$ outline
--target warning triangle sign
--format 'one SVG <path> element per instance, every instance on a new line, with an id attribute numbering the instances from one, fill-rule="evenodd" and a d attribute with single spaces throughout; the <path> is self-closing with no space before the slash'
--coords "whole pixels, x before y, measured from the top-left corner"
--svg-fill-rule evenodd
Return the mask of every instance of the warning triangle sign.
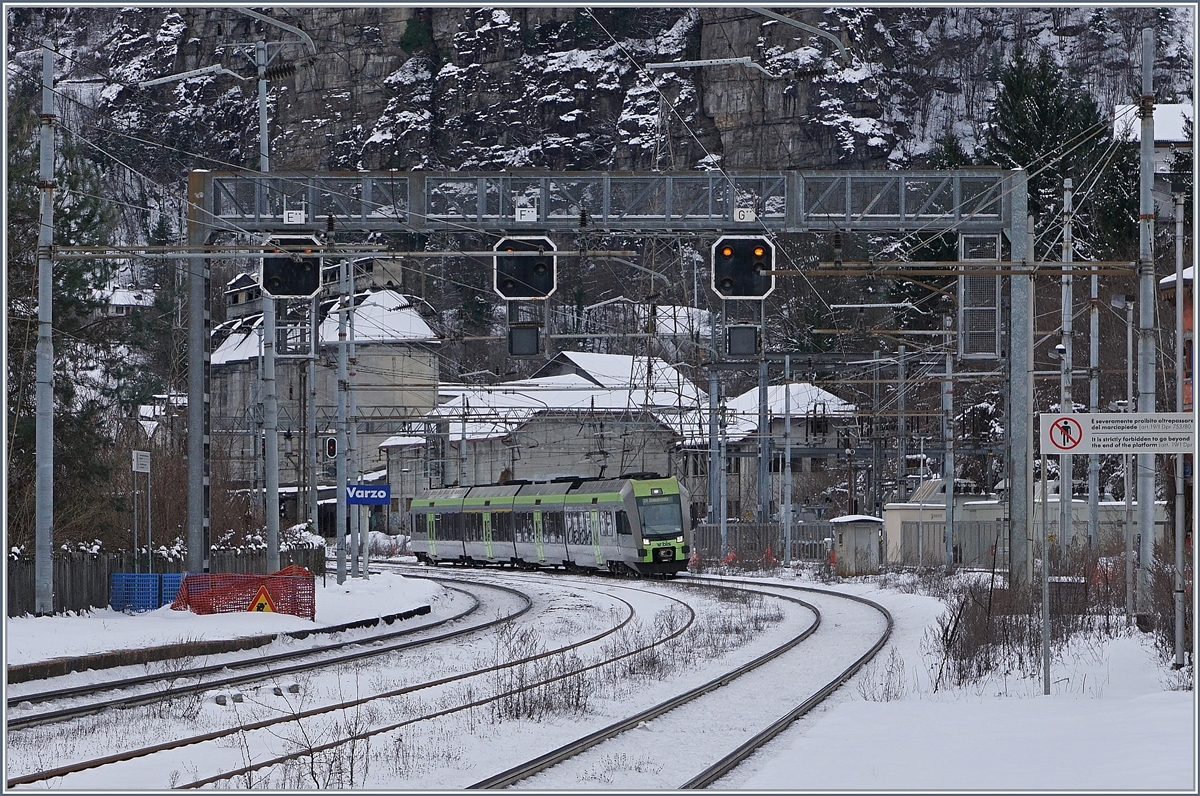
<path id="1" fill-rule="evenodd" d="M 276 612 L 273 602 L 265 585 L 261 585 L 248 607 L 246 611 L 253 612 Z"/>

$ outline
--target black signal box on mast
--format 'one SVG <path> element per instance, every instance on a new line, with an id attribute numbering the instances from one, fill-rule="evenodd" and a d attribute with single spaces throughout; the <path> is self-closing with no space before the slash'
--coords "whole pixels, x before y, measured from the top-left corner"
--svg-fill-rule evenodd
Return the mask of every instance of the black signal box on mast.
<path id="1" fill-rule="evenodd" d="M 493 291 L 506 300 L 523 300 L 544 299 L 554 293 L 557 287 L 555 245 L 548 237 L 508 237 L 501 239 L 495 246 Z M 517 256 L 505 256 L 505 253 L 530 252 Z"/>
<path id="2" fill-rule="evenodd" d="M 263 255 L 260 285 L 265 295 L 276 298 L 289 297 L 313 297 L 320 290 L 322 260 L 316 249 L 319 244 L 316 238 L 311 236 L 289 236 L 279 235 L 271 238 Z"/>
<path id="3" fill-rule="evenodd" d="M 720 298 L 758 300 L 766 297 L 774 290 L 775 284 L 773 273 L 775 252 L 774 246 L 767 238 L 754 236 L 723 236 L 714 243 L 712 250 L 712 289 Z"/>

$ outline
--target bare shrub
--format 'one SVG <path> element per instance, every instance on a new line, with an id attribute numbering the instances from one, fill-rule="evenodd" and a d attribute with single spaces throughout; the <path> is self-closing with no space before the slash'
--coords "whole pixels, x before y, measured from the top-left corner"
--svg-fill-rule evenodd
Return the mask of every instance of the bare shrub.
<path id="1" fill-rule="evenodd" d="M 896 648 L 892 647 L 888 659 L 881 664 L 878 660 L 871 661 L 859 676 L 857 682 L 857 691 L 864 700 L 876 702 L 889 702 L 903 699 L 907 694 L 905 665 Z"/>

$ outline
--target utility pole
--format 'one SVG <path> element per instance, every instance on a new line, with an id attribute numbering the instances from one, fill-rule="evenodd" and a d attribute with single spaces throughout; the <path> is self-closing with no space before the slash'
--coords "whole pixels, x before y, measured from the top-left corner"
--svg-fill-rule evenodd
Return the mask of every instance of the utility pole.
<path id="1" fill-rule="evenodd" d="M 1063 269 L 1061 279 L 1061 319 L 1060 412 L 1068 413 L 1073 411 L 1072 383 L 1073 351 L 1073 277 L 1071 273 L 1073 256 L 1072 247 L 1072 179 L 1064 179 L 1063 233 L 1062 250 Z M 1069 549 L 1073 540 L 1073 457 L 1069 454 L 1059 454 L 1059 516 L 1060 542 L 1065 552 Z"/>
<path id="2" fill-rule="evenodd" d="M 1012 171 L 1012 218 L 1009 237 L 1012 261 L 1022 263 L 1021 271 L 1010 278 L 1009 396 L 1008 445 L 1010 589 L 1015 594 L 1020 594 L 1026 588 L 1032 586 L 1032 450 L 1032 334 L 1033 330 L 1032 297 L 1033 250 L 1030 220 L 1028 214 L 1028 192 L 1027 175 L 1022 169 Z"/>
<path id="3" fill-rule="evenodd" d="M 1099 412 L 1099 300 L 1098 275 L 1093 272 L 1090 277 L 1089 312 L 1089 412 L 1094 414 Z M 1088 549 L 1090 553 L 1095 551 L 1099 525 L 1099 453 L 1090 453 L 1088 459 Z"/>
<path id="4" fill-rule="evenodd" d="M 784 559 L 784 566 L 791 567 L 792 540 L 792 468 L 791 445 L 791 409 L 790 392 L 791 386 L 790 355 L 785 355 L 784 438 L 784 474 L 783 503 L 785 540 Z"/>
<path id="5" fill-rule="evenodd" d="M 263 340 L 264 421 L 265 446 L 264 467 L 265 492 L 264 509 L 267 534 L 267 572 L 274 572 L 280 570 L 279 551 L 279 474 L 278 451 L 278 409 L 275 373 L 276 317 L 277 301 L 266 293 L 265 285 L 261 285 L 262 293 L 264 335 Z M 269 143 L 267 121 L 267 46 L 264 40 L 255 43 L 255 59 L 258 77 L 258 103 L 260 171 L 265 176 L 269 171 Z"/>
<path id="6" fill-rule="evenodd" d="M 358 457 L 357 432 L 357 411 L 355 385 L 356 375 L 355 316 L 355 304 L 357 291 L 355 262 L 351 261 L 348 266 L 349 274 L 349 290 L 348 325 L 349 329 L 348 352 L 348 382 L 347 386 L 348 406 L 346 459 L 347 478 L 348 483 L 360 484 L 361 476 Z M 360 577 L 361 527 L 361 505 L 356 504 L 352 507 L 347 506 L 350 523 L 350 577 Z"/>
<path id="7" fill-rule="evenodd" d="M 718 479 L 720 496 L 719 513 L 719 535 L 720 547 L 719 558 L 723 560 L 727 551 L 727 516 L 728 512 L 726 507 L 728 490 L 727 477 L 727 424 L 725 416 L 725 408 L 723 404 L 720 413 L 720 426 Z"/>
<path id="8" fill-rule="evenodd" d="M 873 353 L 873 383 L 871 439 L 872 453 L 872 460 L 871 469 L 868 474 L 869 478 L 869 493 L 871 497 L 871 515 L 875 516 L 880 508 L 879 490 L 881 463 L 880 436 L 880 352 L 877 348 Z"/>
<path id="9" fill-rule="evenodd" d="M 1140 164 L 1140 202 L 1139 221 L 1140 241 L 1138 271 L 1139 275 L 1139 331 L 1138 376 L 1139 388 L 1138 411 L 1144 413 L 1156 411 L 1155 291 L 1153 241 L 1154 202 L 1153 197 L 1154 95 L 1153 86 L 1154 30 L 1146 27 L 1142 37 L 1142 74 Z M 1155 458 L 1153 454 L 1137 454 L 1138 469 L 1138 528 L 1141 535 L 1137 614 L 1148 618 L 1150 611 L 1150 575 L 1153 558 L 1155 478 Z"/>
<path id="10" fill-rule="evenodd" d="M 42 100 L 39 153 L 40 222 L 38 240 L 38 334 L 36 352 L 35 485 L 35 614 L 40 615 L 53 614 L 53 457 L 54 400 L 53 389 L 54 358 L 52 335 L 53 307 L 53 278 L 50 254 L 53 243 L 54 137 L 55 114 L 53 82 L 54 55 L 52 41 L 48 39 L 43 43 Z"/>
<path id="11" fill-rule="evenodd" d="M 708 485 L 709 501 L 708 522 L 716 525 L 719 521 L 719 510 L 720 492 L 718 477 L 720 457 L 718 449 L 718 388 L 717 371 L 715 367 L 716 335 L 714 323 L 713 337 L 714 351 L 714 361 L 710 367 L 708 392 L 709 406 L 709 440 Z"/>
<path id="12" fill-rule="evenodd" d="M 944 444 L 943 476 L 945 485 L 945 568 L 948 573 L 953 571 L 954 563 L 954 482 L 955 478 L 954 461 L 953 388 L 953 351 L 950 333 L 952 321 L 951 315 L 946 315 L 944 319 L 946 353 L 945 354 L 945 378 L 942 385 L 943 432 Z"/>
<path id="13" fill-rule="evenodd" d="M 310 313 L 311 333 L 315 354 L 306 361 L 308 398 L 306 418 L 307 454 L 307 486 L 308 514 L 314 532 L 320 533 L 319 520 L 319 497 L 317 471 L 320 454 L 317 438 L 317 407 L 316 356 L 319 351 L 319 298 L 314 297 L 311 302 Z"/>
<path id="14" fill-rule="evenodd" d="M 348 376 L 347 327 L 348 302 L 346 275 L 347 262 L 343 257 L 339 264 L 338 353 L 337 407 L 336 498 L 336 523 L 337 581 L 340 586 L 346 579 L 347 472 L 346 467 Z"/>
<path id="15" fill-rule="evenodd" d="M 1184 515 L 1185 507 L 1183 474 L 1184 454 L 1177 453 L 1175 459 L 1174 550 L 1174 669 L 1180 669 L 1185 666 L 1184 633 L 1184 534 L 1185 530 Z M 1178 192 L 1174 194 L 1175 244 L 1175 356 L 1176 364 L 1175 395 L 1177 412 L 1184 412 L 1183 384 L 1185 377 L 1184 360 L 1185 354 L 1183 330 L 1184 322 L 1183 297 L 1183 225 L 1184 195 Z"/>
<path id="16" fill-rule="evenodd" d="M 897 399 L 898 404 L 897 435 L 898 460 L 897 471 L 897 502 L 904 502 L 907 498 L 907 435 L 906 412 L 906 390 L 905 386 L 906 372 L 905 354 L 906 350 L 904 345 L 899 345 L 897 351 L 898 388 Z"/>
<path id="17" fill-rule="evenodd" d="M 758 484 L 759 522 L 767 524 L 770 520 L 770 461 L 771 453 L 768 405 L 768 365 L 765 354 L 766 333 L 765 314 L 765 300 L 760 303 L 761 314 L 760 321 L 760 335 L 762 351 L 759 364 L 758 449 Z"/>

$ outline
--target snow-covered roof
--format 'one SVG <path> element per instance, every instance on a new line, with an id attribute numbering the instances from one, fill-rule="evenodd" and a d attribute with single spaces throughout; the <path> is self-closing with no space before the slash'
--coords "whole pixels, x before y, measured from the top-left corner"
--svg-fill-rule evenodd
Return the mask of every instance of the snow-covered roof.
<path id="1" fill-rule="evenodd" d="M 638 406 L 645 403 L 655 406 L 694 406 L 704 398 L 697 387 L 685 376 L 662 359 L 613 354 L 567 351 L 559 353 L 548 363 L 534 374 L 534 378 L 565 373 L 574 373 L 598 386 L 625 390 L 632 389 L 635 396 L 646 397 L 647 373 L 649 368 L 650 400 L 637 399 Z"/>
<path id="2" fill-rule="evenodd" d="M 114 286 L 103 289 L 95 290 L 95 296 L 97 300 L 106 302 L 109 306 L 135 306 L 148 307 L 154 305 L 154 296 L 152 291 L 148 290 Z"/>
<path id="3" fill-rule="evenodd" d="M 354 311 L 354 330 L 356 343 L 386 343 L 424 341 L 436 342 L 437 336 L 421 317 L 408 298 L 393 290 L 385 289 L 359 296 L 359 301 Z M 321 344 L 335 344 L 338 339 L 338 313 L 332 309 L 321 323 L 320 334 Z"/>
<path id="4" fill-rule="evenodd" d="M 1153 117 L 1155 143 L 1191 143 L 1184 131 L 1185 121 L 1194 119 L 1194 110 L 1191 104 L 1155 104 Z M 1135 105 L 1116 105 L 1114 112 L 1114 138 L 1140 142 L 1141 129 L 1140 118 L 1137 114 Z"/>
<path id="5" fill-rule="evenodd" d="M 767 409 L 769 417 L 783 417 L 785 413 L 785 396 L 790 396 L 790 414 L 796 418 L 802 418 L 813 413 L 829 417 L 850 415 L 856 410 L 855 406 L 810 383 L 802 382 L 792 382 L 785 385 L 770 385 L 767 389 Z M 726 402 L 727 432 L 730 440 L 740 440 L 758 431 L 759 391 L 756 387 Z"/>
<path id="6" fill-rule="evenodd" d="M 395 435 L 387 438 L 378 447 L 382 448 L 399 447 L 408 447 L 421 446 L 426 444 L 426 439 L 418 436 Z"/>
<path id="7" fill-rule="evenodd" d="M 1194 278 L 1194 266 L 1188 266 L 1182 270 L 1182 277 L 1185 282 L 1192 282 Z M 1176 278 L 1174 274 L 1170 274 L 1159 281 L 1160 286 L 1164 287 L 1173 286 Z"/>
<path id="8" fill-rule="evenodd" d="M 245 317 L 225 323 L 214 329 L 214 334 L 228 330 L 229 334 L 211 353 L 210 364 L 214 366 L 253 359 L 259 356 L 260 342 L 257 330 L 262 324 L 262 314 Z"/>
<path id="9" fill-rule="evenodd" d="M 395 291 L 387 289 L 361 295 L 355 310 L 355 344 L 414 342 L 437 342 L 436 335 L 421 317 L 408 298 Z M 258 313 L 227 322 L 214 329 L 214 334 L 228 334 L 211 354 L 211 365 L 217 365 L 249 360 L 259 356 L 260 344 L 258 330 L 262 322 L 262 314 Z M 322 345 L 336 345 L 338 338 L 338 320 L 336 312 L 330 311 L 320 326 L 320 338 Z"/>
<path id="10" fill-rule="evenodd" d="M 644 407 L 661 424 L 683 437 L 691 437 L 703 432 L 703 425 L 687 421 L 696 411 L 695 399 L 683 405 L 684 412 L 677 409 L 680 398 L 678 391 L 664 403 L 645 405 L 645 390 L 603 386 L 577 373 L 563 373 L 489 386 L 452 385 L 458 394 L 426 416 L 447 420 L 450 439 L 459 441 L 465 433 L 467 439 L 486 439 L 506 436 L 539 413 L 561 411 L 593 411 L 607 413 L 642 412 Z M 655 399 L 667 397 L 666 391 L 653 392 Z M 685 390 L 694 387 L 687 382 Z"/>
<path id="11" fill-rule="evenodd" d="M 226 287 L 226 293 L 232 292 L 238 290 L 248 287 L 257 287 L 258 283 L 257 278 L 249 272 L 242 272 L 237 275 L 228 281 Z"/>
<path id="12" fill-rule="evenodd" d="M 831 518 L 827 522 L 834 523 L 865 522 L 873 522 L 882 524 L 884 520 L 880 518 L 868 515 L 853 514 L 855 515 L 847 515 Z"/>

